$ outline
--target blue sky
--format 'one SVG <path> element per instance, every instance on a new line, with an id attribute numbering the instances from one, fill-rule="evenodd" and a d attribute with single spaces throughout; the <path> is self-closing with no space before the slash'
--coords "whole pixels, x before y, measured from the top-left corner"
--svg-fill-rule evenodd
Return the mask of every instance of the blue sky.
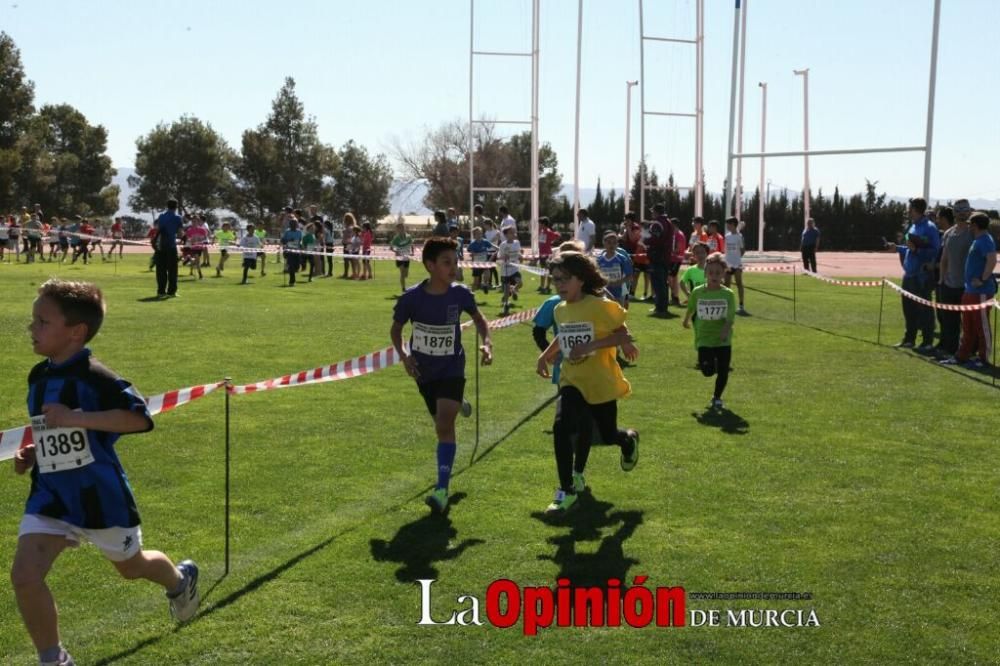
<path id="1" fill-rule="evenodd" d="M 36 104 L 68 102 L 109 130 L 109 152 L 117 167 L 134 164 L 135 139 L 159 123 L 190 113 L 208 122 L 236 148 L 242 131 L 263 121 L 286 74 L 294 77 L 307 112 L 316 117 L 323 140 L 338 145 L 350 139 L 388 153 L 395 137 L 406 142 L 446 120 L 468 118 L 469 0 L 254 1 L 107 1 L 7 0 L 0 8 L 0 27 L 18 43 L 27 74 L 36 84 Z M 760 149 L 760 80 L 769 81 L 767 149 L 794 150 L 802 147 L 802 82 L 791 69 L 810 67 L 810 142 L 813 149 L 923 144 L 924 140 L 933 0 L 749 0 L 744 149 Z M 1000 198 L 996 157 L 1000 150 L 1000 52 L 993 32 L 1000 23 L 1000 3 L 993 0 L 943 0 L 931 192 L 938 197 Z M 638 1 L 585 0 L 580 171 L 582 185 L 621 189 L 624 178 L 625 80 L 639 78 Z M 557 150 L 565 182 L 572 182 L 577 0 L 541 0 L 540 135 Z M 719 191 L 725 172 L 733 7 L 728 0 L 706 0 L 705 169 L 709 189 Z M 919 193 L 922 184 L 922 153 L 811 159 L 812 187 L 858 191 L 868 177 L 896 196 Z M 476 113 L 502 118 L 528 116 L 530 76 L 528 59 L 477 59 L 474 102 Z M 649 44 L 645 85 L 648 110 L 689 111 L 694 107 L 693 47 Z M 477 0 L 475 30 L 477 49 L 524 50 L 530 46 L 530 0 Z M 687 119 L 647 119 L 646 156 L 659 173 L 673 171 L 683 184 L 693 179 L 693 122 Z M 694 36 L 694 0 L 645 0 L 646 33 L 672 37 Z M 802 187 L 801 158 L 769 159 L 768 176 L 776 186 Z M 639 90 L 633 96 L 632 166 L 639 156 Z M 745 189 L 753 188 L 759 178 L 759 160 L 744 162 Z"/>

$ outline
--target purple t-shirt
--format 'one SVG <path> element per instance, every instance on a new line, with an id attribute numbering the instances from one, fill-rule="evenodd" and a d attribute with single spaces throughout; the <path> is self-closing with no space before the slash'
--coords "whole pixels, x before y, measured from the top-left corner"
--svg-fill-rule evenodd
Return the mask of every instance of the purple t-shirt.
<path id="1" fill-rule="evenodd" d="M 464 377 L 465 355 L 461 343 L 460 320 L 463 311 L 473 315 L 478 312 L 474 296 L 467 286 L 453 283 L 445 294 L 433 295 L 425 290 L 430 280 L 425 280 L 419 284 L 407 290 L 396 303 L 393 316 L 394 321 L 403 324 L 412 321 L 413 328 L 410 339 L 410 348 L 416 361 L 420 375 L 418 383 L 424 383 L 441 379 Z"/>

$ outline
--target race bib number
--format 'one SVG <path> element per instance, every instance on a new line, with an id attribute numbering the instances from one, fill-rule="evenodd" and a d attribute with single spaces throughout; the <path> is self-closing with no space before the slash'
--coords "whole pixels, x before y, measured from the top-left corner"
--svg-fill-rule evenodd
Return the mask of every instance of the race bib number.
<path id="1" fill-rule="evenodd" d="M 602 267 L 601 270 L 604 275 L 609 282 L 616 282 L 622 280 L 622 272 L 620 264 L 616 264 L 611 266 Z"/>
<path id="2" fill-rule="evenodd" d="M 411 346 L 412 351 L 431 356 L 446 356 L 454 354 L 455 346 L 455 325 L 429 325 L 414 321 L 413 328 Z"/>
<path id="3" fill-rule="evenodd" d="M 697 314 L 698 318 L 704 321 L 721 320 L 726 318 L 728 313 L 728 302 L 725 300 L 703 300 L 698 300 L 697 309 Z"/>
<path id="4" fill-rule="evenodd" d="M 558 337 L 560 349 L 564 356 L 568 356 L 573 347 L 578 345 L 593 342 L 595 337 L 593 322 L 570 322 L 559 325 L 559 330 Z"/>
<path id="5" fill-rule="evenodd" d="M 32 416 L 31 423 L 33 439 L 35 444 L 36 462 L 40 473 L 49 473 L 82 468 L 94 462 L 86 430 L 82 428 L 47 428 L 44 415 Z"/>

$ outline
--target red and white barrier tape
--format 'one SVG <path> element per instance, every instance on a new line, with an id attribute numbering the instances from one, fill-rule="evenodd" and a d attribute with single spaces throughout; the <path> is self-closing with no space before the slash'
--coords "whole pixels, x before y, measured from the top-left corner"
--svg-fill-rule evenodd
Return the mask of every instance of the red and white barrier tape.
<path id="1" fill-rule="evenodd" d="M 939 303 L 925 299 L 905 290 L 889 280 L 884 280 L 885 284 L 898 292 L 904 297 L 929 307 L 950 311 L 973 311 L 987 309 L 994 307 L 1000 307 L 995 299 L 990 300 L 975 304 L 949 304 Z"/>
<path id="2" fill-rule="evenodd" d="M 803 274 L 818 280 L 841 286 L 858 287 L 881 287 L 883 280 L 869 281 L 862 281 L 842 280 L 828 277 L 806 270 L 802 270 Z"/>
<path id="3" fill-rule="evenodd" d="M 794 270 L 789 266 L 753 266 L 743 265 L 741 269 L 745 272 L 786 272 Z"/>
<path id="4" fill-rule="evenodd" d="M 165 393 L 147 398 L 146 403 L 151 416 L 166 412 L 209 394 L 222 386 L 223 382 L 218 383 L 195 386 L 169 391 Z M 32 431 L 30 426 L 22 426 L 0 432 L 0 461 L 13 458 L 14 454 L 19 448 L 33 443 Z"/>

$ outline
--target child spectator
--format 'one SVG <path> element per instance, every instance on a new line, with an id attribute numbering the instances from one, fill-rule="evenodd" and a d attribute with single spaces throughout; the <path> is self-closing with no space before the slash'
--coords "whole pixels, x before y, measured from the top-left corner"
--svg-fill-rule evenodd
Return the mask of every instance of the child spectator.
<path id="1" fill-rule="evenodd" d="M 473 262 L 480 262 L 484 263 L 488 262 L 488 256 L 493 246 L 483 238 L 483 232 L 482 228 L 477 226 L 472 229 L 472 240 L 468 247 L 470 257 Z M 475 290 L 482 288 L 485 293 L 488 289 L 483 282 L 483 275 L 487 274 L 487 281 L 489 278 L 488 273 L 489 269 L 483 268 L 472 268 L 473 282 L 472 289 Z"/>
<path id="2" fill-rule="evenodd" d="M 497 255 L 497 262 L 500 268 L 500 273 L 503 286 L 503 293 L 502 302 L 504 315 L 508 315 L 511 307 L 510 300 L 516 301 L 518 296 L 518 290 L 523 282 L 517 265 L 521 259 L 521 246 L 516 237 L 516 226 L 508 226 L 503 230 L 504 241 L 500 244 Z"/>
<path id="3" fill-rule="evenodd" d="M 370 222 L 364 222 L 361 234 L 361 250 L 363 255 L 367 257 L 371 257 L 374 237 L 372 227 Z M 372 260 L 367 258 L 363 260 L 363 271 L 360 279 L 365 280 L 370 280 L 374 278 L 373 271 Z"/>
<path id="4" fill-rule="evenodd" d="M 543 269 L 547 269 L 547 263 L 553 252 L 553 245 L 561 240 L 561 235 L 552 228 L 552 223 L 548 217 L 543 216 L 539 220 L 539 267 Z M 551 286 L 549 281 L 550 277 L 547 270 L 541 277 L 538 292 L 545 294 L 552 294 Z"/>
<path id="5" fill-rule="evenodd" d="M 688 267 L 685 271 L 681 280 L 681 288 L 685 296 L 685 301 L 682 305 L 686 305 L 689 298 L 695 287 L 699 286 L 705 283 L 705 270 L 706 260 L 709 254 L 707 244 L 699 242 L 692 249 L 692 258 L 695 263 Z"/>
<path id="6" fill-rule="evenodd" d="M 744 294 L 742 257 L 745 253 L 744 239 L 738 228 L 739 222 L 734 216 L 726 219 L 726 233 L 724 241 L 726 262 L 728 266 L 724 282 L 726 288 L 730 287 L 732 282 L 736 282 L 739 304 L 737 315 L 747 315 L 744 305 Z"/>

